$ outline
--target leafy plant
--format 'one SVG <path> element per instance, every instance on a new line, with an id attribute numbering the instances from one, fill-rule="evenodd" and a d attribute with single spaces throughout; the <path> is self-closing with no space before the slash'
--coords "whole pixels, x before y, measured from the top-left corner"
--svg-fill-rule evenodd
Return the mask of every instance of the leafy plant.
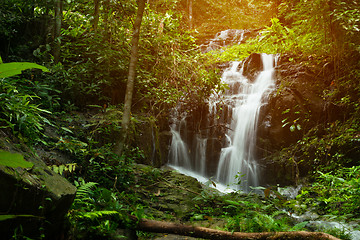
<path id="1" fill-rule="evenodd" d="M 39 96 L 32 94 L 30 95 L 21 84 L 26 85 L 30 81 L 23 79 L 9 78 L 21 73 L 22 70 L 33 68 L 39 68 L 44 71 L 48 71 L 45 67 L 31 63 L 2 63 L 0 66 L 0 79 L 1 83 L 0 90 L 0 108 L 3 112 L 0 116 L 1 128 L 11 128 L 15 132 L 20 132 L 31 142 L 36 142 L 42 134 L 43 126 L 44 123 L 51 124 L 42 114 L 50 114 L 50 112 L 39 107 L 39 104 L 35 104 L 34 101 Z"/>
<path id="2" fill-rule="evenodd" d="M 360 201 L 359 194 L 359 188 L 360 184 L 359 177 L 360 166 L 355 166 L 350 168 L 342 168 L 337 170 L 336 173 L 326 173 L 318 172 L 317 177 L 317 181 L 310 187 L 302 192 L 302 194 L 297 198 L 312 206 L 316 206 L 317 211 L 323 214 L 334 215 L 338 216 L 341 218 L 359 218 L 359 205 Z M 312 195 L 312 198 L 308 198 Z"/>
<path id="3" fill-rule="evenodd" d="M 74 173 L 75 170 L 77 165 L 76 163 L 71 163 L 69 164 L 55 165 L 49 166 L 52 170 L 53 171 L 56 173 L 61 174 L 59 175 L 64 175 Z"/>
<path id="4" fill-rule="evenodd" d="M 2 124 L 1 128 L 11 128 L 15 132 L 20 132 L 32 142 L 38 140 L 42 133 L 44 123 L 49 123 L 48 119 L 42 116 L 44 114 L 50 114 L 50 112 L 44 109 L 41 109 L 38 104 L 31 103 L 38 96 L 34 95 L 30 95 L 17 90 L 19 89 L 14 85 L 14 81 L 7 79 L 1 79 L 2 85 L 0 91 L 0 107 L 2 111 L 1 118 Z"/>
<path id="5" fill-rule="evenodd" d="M 72 225 L 73 236 L 80 240 L 86 236 L 93 239 L 97 237 L 103 237 L 107 236 L 115 230 L 118 224 L 108 221 L 114 216 L 118 216 L 120 212 L 112 210 L 99 210 L 96 200 L 95 191 L 97 183 L 91 182 L 86 183 L 82 181 L 79 186 L 73 204 L 72 208 L 68 214 L 68 218 Z"/>
<path id="6" fill-rule="evenodd" d="M 283 125 L 282 126 L 283 128 L 287 126 L 289 126 L 289 130 L 292 132 L 294 132 L 296 130 L 300 131 L 302 128 L 300 122 L 299 124 L 300 117 L 297 117 L 297 118 L 293 120 L 289 119 L 294 116 L 286 116 L 287 113 L 289 115 L 291 109 L 287 109 L 281 113 L 283 114 L 281 115 L 285 115 L 285 117 L 282 121 Z M 295 111 L 294 114 L 295 117 L 300 115 L 300 111 Z"/>

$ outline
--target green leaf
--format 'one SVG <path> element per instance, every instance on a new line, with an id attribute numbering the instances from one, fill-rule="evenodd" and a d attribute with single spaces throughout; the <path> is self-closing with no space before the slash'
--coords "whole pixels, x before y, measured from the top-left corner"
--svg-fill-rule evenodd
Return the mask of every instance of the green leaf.
<path id="1" fill-rule="evenodd" d="M 51 168 L 53 172 L 54 171 L 55 173 L 59 173 L 59 167 L 57 165 L 53 165 Z"/>
<path id="2" fill-rule="evenodd" d="M 33 167 L 34 164 L 30 162 L 24 160 L 23 156 L 20 154 L 16 153 L 12 153 L 4 151 L 0 151 L 0 165 L 15 168 L 20 167 L 25 168 L 29 168 Z"/>
<path id="3" fill-rule="evenodd" d="M 304 229 L 304 227 L 310 222 L 306 221 L 305 222 L 301 222 L 292 227 L 291 231 L 292 229 L 292 231 L 296 231 Z"/>
<path id="4" fill-rule="evenodd" d="M 35 68 L 43 70 L 44 72 L 48 72 L 49 70 L 45 67 L 34 63 L 26 62 L 14 62 L 10 63 L 4 63 L 0 64 L 0 78 L 4 78 L 14 76 L 21 73 L 23 70 Z"/>
<path id="5" fill-rule="evenodd" d="M 70 129 L 63 127 L 61 127 L 61 129 L 69 133 L 73 134 L 73 130 L 72 132 Z"/>
<path id="6" fill-rule="evenodd" d="M 293 126 L 290 126 L 290 131 L 293 132 L 295 131 L 295 125 L 291 125 Z"/>
<path id="7" fill-rule="evenodd" d="M 62 175 L 65 169 L 65 165 L 60 165 L 59 168 L 59 174 Z"/>
<path id="8" fill-rule="evenodd" d="M 204 218 L 205 217 L 201 214 L 195 214 L 192 218 L 195 220 L 203 220 Z"/>
<path id="9" fill-rule="evenodd" d="M 290 110 L 289 108 L 285 110 L 281 113 L 284 114 L 285 114 L 291 111 Z"/>
<path id="10" fill-rule="evenodd" d="M 229 200 L 228 201 L 227 199 L 223 201 L 226 202 L 228 204 L 236 206 L 241 206 L 241 204 L 240 203 L 235 201 Z"/>
<path id="11" fill-rule="evenodd" d="M 37 217 L 39 216 L 29 215 L 23 215 L 19 214 L 19 215 L 14 214 L 12 215 L 0 215 L 0 221 L 4 221 L 6 220 L 15 218 L 20 217 Z"/>

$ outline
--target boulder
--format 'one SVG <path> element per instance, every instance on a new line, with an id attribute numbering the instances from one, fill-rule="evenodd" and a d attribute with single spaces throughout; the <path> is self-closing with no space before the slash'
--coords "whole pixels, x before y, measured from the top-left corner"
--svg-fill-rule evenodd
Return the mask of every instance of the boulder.
<path id="1" fill-rule="evenodd" d="M 310 129 L 318 124 L 328 120 L 326 106 L 326 100 L 322 98 L 323 91 L 326 87 L 326 81 L 311 71 L 311 69 L 301 64 L 290 61 L 290 57 L 285 55 L 280 57 L 276 68 L 275 75 L 277 89 L 272 94 L 267 104 L 261 108 L 258 125 L 258 139 L 257 143 L 259 159 L 262 159 L 264 181 L 269 184 L 280 183 L 286 185 L 294 183 L 295 179 L 302 175 L 307 173 L 307 169 L 303 169 L 287 159 L 279 159 L 276 161 L 271 161 L 275 152 L 296 143 Z"/>
<path id="2" fill-rule="evenodd" d="M 159 218 L 164 218 L 164 212 L 180 218 L 185 218 L 193 212 L 194 204 L 194 197 L 198 196 L 202 192 L 203 188 L 196 178 L 187 176 L 165 167 L 159 169 L 139 164 L 136 164 L 135 166 L 136 183 L 144 187 L 141 189 L 137 189 L 139 196 L 142 196 L 142 201 L 144 201 L 144 205 L 150 205 L 146 208 L 145 212 L 150 215 Z M 154 182 L 149 179 L 158 179 Z M 153 199 L 150 202 L 149 199 Z"/>
<path id="3" fill-rule="evenodd" d="M 51 170 L 37 157 L 29 151 L 22 151 L 6 144 L 3 140 L 0 147 L 6 151 L 1 150 L 0 173 L 0 187 L 1 191 L 0 198 L 0 234 L 3 239 L 9 239 L 16 231 L 17 236 L 24 236 L 34 238 L 39 238 L 42 234 L 47 239 L 61 239 L 64 228 L 64 218 L 72 203 L 77 189 L 64 178 Z M 18 166 L 13 164 L 19 162 Z M 22 148 L 26 148 L 23 144 Z"/>
<path id="4" fill-rule="evenodd" d="M 317 76 L 304 66 L 290 62 L 286 56 L 280 58 L 275 74 L 276 83 L 278 90 L 272 94 L 267 105 L 262 108 L 259 119 L 259 138 L 268 139 L 271 144 L 270 149 L 277 149 L 288 146 L 297 141 L 303 136 L 304 132 L 319 123 L 324 121 L 325 111 L 325 102 L 322 96 L 322 90 L 326 88 L 323 79 L 318 78 Z M 296 126 L 293 129 L 292 125 Z"/>
<path id="5" fill-rule="evenodd" d="M 249 79 L 250 81 L 254 81 L 259 73 L 263 70 L 263 66 L 261 54 L 257 53 L 252 53 L 251 55 L 246 58 L 243 62 L 243 75 Z"/>

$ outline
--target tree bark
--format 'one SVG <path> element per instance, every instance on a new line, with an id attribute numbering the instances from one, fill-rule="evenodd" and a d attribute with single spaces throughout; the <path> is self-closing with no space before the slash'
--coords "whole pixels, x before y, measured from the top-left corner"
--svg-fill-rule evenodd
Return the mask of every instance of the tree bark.
<path id="1" fill-rule="evenodd" d="M 193 4 L 192 0 L 189 0 L 189 29 L 191 30 L 193 27 Z"/>
<path id="2" fill-rule="evenodd" d="M 271 240 L 280 239 L 287 240 L 292 239 L 323 240 L 341 240 L 329 234 L 318 232 L 308 232 L 304 231 L 286 232 L 270 232 L 254 233 L 230 232 L 218 230 L 202 227 L 196 227 L 192 226 L 166 222 L 157 221 L 155 220 L 141 219 L 137 225 L 137 229 L 143 231 L 159 233 L 166 233 L 192 237 L 199 238 L 219 240 L 245 240 L 252 239 L 254 240 L 259 239 L 263 240 L 267 239 Z M 133 220 L 137 219 L 133 215 Z"/>
<path id="3" fill-rule="evenodd" d="M 94 13 L 93 28 L 96 33 L 98 25 L 99 19 L 99 14 L 100 4 L 100 0 L 94 0 Z"/>
<path id="4" fill-rule="evenodd" d="M 105 39 L 110 42 L 111 42 L 111 34 L 109 24 L 110 26 L 109 19 L 109 14 L 108 9 L 110 9 L 110 0 L 104 0 L 103 4 L 104 18 L 104 23 Z"/>
<path id="5" fill-rule="evenodd" d="M 115 153 L 121 156 L 123 148 L 125 142 L 127 138 L 129 126 L 130 125 L 131 109 L 133 92 L 135 80 L 136 70 L 136 66 L 138 58 L 138 44 L 140 36 L 140 30 L 142 19 L 143 13 L 145 8 L 145 4 L 146 0 L 138 0 L 138 7 L 136 19 L 134 25 L 133 33 L 132 37 L 131 46 L 130 62 L 129 67 L 128 78 L 125 96 L 124 108 L 122 122 L 122 126 L 121 135 L 119 140 L 115 147 Z"/>
<path id="6" fill-rule="evenodd" d="M 54 48 L 53 55 L 55 64 L 56 63 L 58 63 L 60 58 L 60 49 L 61 45 L 60 40 L 59 38 L 61 33 L 62 19 L 62 0 L 55 0 L 55 7 L 54 5 L 55 11 L 55 22 L 54 43 Z"/>

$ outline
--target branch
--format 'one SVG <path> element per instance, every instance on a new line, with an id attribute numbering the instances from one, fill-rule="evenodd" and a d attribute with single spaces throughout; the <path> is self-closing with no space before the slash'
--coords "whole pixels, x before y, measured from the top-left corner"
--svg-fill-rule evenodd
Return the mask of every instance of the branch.
<path id="1" fill-rule="evenodd" d="M 282 240 L 296 239 L 298 240 L 302 239 L 313 240 L 341 240 L 329 234 L 318 232 L 308 232 L 304 231 L 286 232 L 273 232 L 251 233 L 234 232 L 234 233 L 202 227 L 198 227 L 187 225 L 145 219 L 141 219 L 137 224 L 136 229 L 143 231 L 159 233 L 164 233 L 175 234 L 185 236 L 189 236 L 199 238 L 219 240 L 250 240 L 248 239 L 257 240 L 264 240 L 268 239 L 275 240 L 279 239 Z M 132 219 L 136 221 L 137 220 L 135 216 L 131 216 Z"/>

